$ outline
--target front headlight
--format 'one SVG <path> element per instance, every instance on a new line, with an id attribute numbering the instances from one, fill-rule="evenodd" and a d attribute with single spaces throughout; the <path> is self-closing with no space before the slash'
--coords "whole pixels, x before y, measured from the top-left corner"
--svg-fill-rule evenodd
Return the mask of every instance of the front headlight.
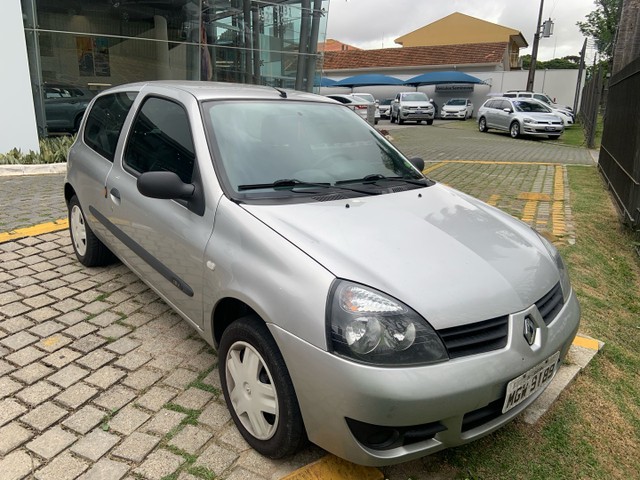
<path id="1" fill-rule="evenodd" d="M 541 234 L 536 231 L 536 232 L 541 240 L 550 256 L 553 258 L 559 272 L 561 287 L 565 301 L 568 299 L 571 289 L 570 280 L 568 272 L 565 264 L 557 248 Z"/>
<path id="2" fill-rule="evenodd" d="M 534 120 L 529 118 L 525 118 L 524 120 L 523 118 L 523 122 L 526 124 L 533 124 L 538 123 Z"/>
<path id="3" fill-rule="evenodd" d="M 331 350 L 340 355 L 365 363 L 384 366 L 421 365 L 448 360 L 448 354 L 438 334 L 422 317 L 405 305 L 389 296 L 368 287 L 338 279 L 334 284 L 329 295 L 328 304 L 328 343 Z"/>

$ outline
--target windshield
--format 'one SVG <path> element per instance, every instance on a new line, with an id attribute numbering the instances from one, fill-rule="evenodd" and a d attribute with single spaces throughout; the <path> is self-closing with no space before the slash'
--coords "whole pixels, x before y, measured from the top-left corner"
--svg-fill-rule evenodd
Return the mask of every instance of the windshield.
<path id="1" fill-rule="evenodd" d="M 407 180 L 425 180 L 406 159 L 370 126 L 350 110 L 338 105 L 320 103 L 285 101 L 228 101 L 224 102 L 208 102 L 203 105 L 205 120 L 210 138 L 215 139 L 214 156 L 224 184 L 239 198 L 255 198 L 261 196 L 299 196 L 306 189 L 317 191 L 321 187 L 328 189 L 347 184 L 355 186 L 358 179 L 369 184 L 382 178 L 394 177 Z"/>
<path id="2" fill-rule="evenodd" d="M 355 96 L 362 99 L 372 103 L 375 103 L 375 99 L 373 95 L 369 94 L 360 93 L 356 93 Z"/>
<path id="3" fill-rule="evenodd" d="M 384 99 L 380 101 L 380 105 L 390 105 L 392 101 L 392 99 Z"/>
<path id="4" fill-rule="evenodd" d="M 427 102 L 429 101 L 427 97 L 424 93 L 418 92 L 414 93 L 410 93 L 402 94 L 402 99 L 405 101 L 418 101 Z"/>
<path id="5" fill-rule="evenodd" d="M 466 100 L 464 99 L 452 99 L 447 102 L 447 105 L 452 106 L 462 106 L 466 105 Z"/>
<path id="6" fill-rule="evenodd" d="M 525 112 L 534 112 L 547 113 L 551 113 L 550 109 L 544 105 L 538 102 L 528 101 L 514 101 L 516 111 Z"/>

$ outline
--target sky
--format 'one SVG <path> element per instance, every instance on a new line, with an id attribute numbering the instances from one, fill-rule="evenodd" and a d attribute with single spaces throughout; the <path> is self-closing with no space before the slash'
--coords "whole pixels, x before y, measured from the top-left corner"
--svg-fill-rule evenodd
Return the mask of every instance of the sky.
<path id="1" fill-rule="evenodd" d="M 540 0 L 337 0 L 330 0 L 329 5 L 327 29 L 327 37 L 364 49 L 372 49 L 398 47 L 393 40 L 455 12 L 458 12 L 520 31 L 530 46 L 526 49 L 520 49 L 520 55 L 530 54 L 540 7 Z M 554 33 L 550 38 L 540 38 L 537 59 L 542 61 L 571 55 L 578 55 L 584 42 L 584 38 L 576 25 L 576 21 L 584 21 L 586 15 L 595 9 L 594 0 L 544 0 L 543 21 L 550 17 L 554 23 Z M 587 50 L 587 64 L 595 53 L 591 47 Z"/>

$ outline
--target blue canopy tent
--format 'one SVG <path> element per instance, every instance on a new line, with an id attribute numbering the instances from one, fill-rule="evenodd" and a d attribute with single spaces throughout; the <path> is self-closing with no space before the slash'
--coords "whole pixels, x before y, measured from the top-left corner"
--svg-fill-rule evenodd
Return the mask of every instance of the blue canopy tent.
<path id="1" fill-rule="evenodd" d="M 430 72 L 415 76 L 403 82 L 404 85 L 418 86 L 423 85 L 450 84 L 482 84 L 484 82 L 478 78 L 460 71 L 440 71 L 436 72 Z"/>
<path id="2" fill-rule="evenodd" d="M 402 85 L 405 83 L 398 78 L 380 74 L 362 74 L 343 79 L 337 82 L 334 86 L 341 86 L 353 88 L 360 86 L 391 85 Z"/>
<path id="3" fill-rule="evenodd" d="M 315 77 L 314 82 L 314 86 L 319 87 L 328 87 L 335 86 L 337 82 L 336 80 L 326 77 Z"/>

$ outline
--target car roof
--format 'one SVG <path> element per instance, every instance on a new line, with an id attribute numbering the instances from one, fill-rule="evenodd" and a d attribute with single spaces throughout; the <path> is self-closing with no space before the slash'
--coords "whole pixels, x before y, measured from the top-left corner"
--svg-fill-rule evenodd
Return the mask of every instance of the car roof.
<path id="1" fill-rule="evenodd" d="M 151 87 L 158 87 L 169 90 L 183 91 L 193 95 L 198 101 L 214 100 L 237 99 L 279 99 L 284 98 L 301 101 L 330 102 L 324 97 L 319 95 L 287 89 L 281 89 L 273 87 L 256 85 L 222 82 L 188 81 L 179 81 L 154 81 L 125 84 L 106 90 L 110 92 L 135 90 L 142 92 Z"/>

